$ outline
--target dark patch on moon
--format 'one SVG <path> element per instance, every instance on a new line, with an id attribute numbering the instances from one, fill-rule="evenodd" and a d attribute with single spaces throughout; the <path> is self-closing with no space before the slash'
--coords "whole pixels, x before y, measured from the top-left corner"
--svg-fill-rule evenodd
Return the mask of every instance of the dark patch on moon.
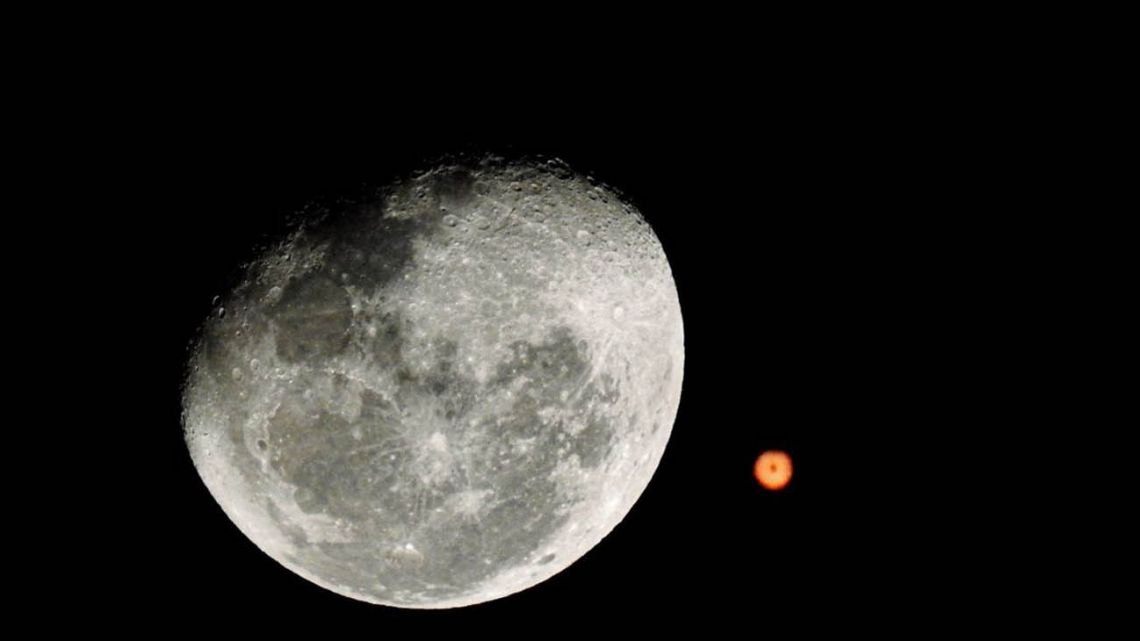
<path id="1" fill-rule="evenodd" d="M 577 339 L 568 327 L 554 329 L 548 340 L 538 345 L 521 342 L 513 344 L 513 358 L 499 365 L 492 384 L 507 385 L 520 376 L 541 383 L 523 386 L 511 414 L 522 418 L 516 427 L 516 436 L 524 438 L 542 435 L 557 437 L 557 432 L 545 425 L 537 412 L 544 407 L 570 407 L 585 423 L 585 427 L 570 436 L 564 431 L 562 435 L 584 468 L 597 467 L 611 447 L 615 434 L 614 427 L 595 410 L 599 407 L 613 405 L 621 398 L 616 383 L 608 374 L 603 374 L 595 381 L 589 380 L 591 368 L 585 342 Z M 535 447 L 545 451 L 558 444 L 543 438 Z M 571 426 L 559 424 L 563 430 L 570 430 Z"/>
<path id="2" fill-rule="evenodd" d="M 352 274 L 353 284 L 366 290 L 376 291 L 414 268 L 414 239 L 430 236 L 439 225 L 440 215 L 427 215 L 410 218 L 395 218 L 385 214 L 377 207 L 366 207 L 348 219 L 341 221 L 326 233 L 317 236 L 317 242 L 327 242 L 329 247 L 327 270 L 337 276 L 344 273 Z"/>
<path id="3" fill-rule="evenodd" d="M 363 325 L 372 325 L 374 331 L 358 338 L 359 342 L 357 349 L 362 353 L 369 353 L 378 365 L 396 367 L 401 361 L 404 341 L 401 332 L 401 327 L 405 322 L 397 311 L 386 311 L 374 317 L 365 317 L 361 319 Z"/>
<path id="4" fill-rule="evenodd" d="M 558 327 L 541 344 L 515 343 L 512 356 L 484 386 L 457 373 L 455 341 L 442 338 L 431 342 L 434 365 L 422 376 L 406 368 L 392 399 L 365 389 L 358 419 L 351 422 L 303 399 L 309 383 L 301 378 L 269 421 L 270 465 L 295 489 L 294 498 L 303 512 L 348 520 L 363 538 L 347 543 L 319 543 L 320 549 L 331 558 L 324 577 L 352 585 L 370 584 L 379 578 L 392 599 L 398 591 L 433 598 L 457 596 L 506 568 L 528 564 L 538 548 L 567 522 L 567 509 L 575 500 L 573 488 L 561 487 L 553 474 L 570 450 L 586 468 L 600 464 L 614 439 L 614 429 L 598 410 L 620 398 L 611 379 L 590 380 L 589 353 L 568 327 Z M 481 399 L 509 387 L 516 390 L 510 410 L 492 414 L 477 413 Z M 404 414 L 408 407 L 429 407 L 444 440 Z M 587 423 L 573 432 L 563 419 L 542 418 L 543 407 L 563 408 Z M 458 510 L 453 501 L 466 494 L 475 505 Z M 314 543 L 302 539 L 295 542 L 302 549 Z M 343 378 L 334 380 L 334 386 L 349 384 Z M 403 549 L 404 540 L 415 548 Z"/>
<path id="5" fill-rule="evenodd" d="M 399 507 L 388 490 L 394 477 L 407 462 L 408 453 L 403 444 L 400 417 L 391 403 L 379 395 L 367 390 L 362 394 L 360 418 L 352 424 L 339 416 L 317 408 L 308 407 L 294 399 L 303 398 L 303 382 L 295 394 L 290 394 L 270 419 L 269 428 L 271 448 L 270 465 L 288 482 L 296 488 L 295 497 L 300 508 L 307 513 L 321 513 L 336 517 L 369 521 L 375 518 L 377 508 L 395 512 Z"/>
<path id="6" fill-rule="evenodd" d="M 607 419 L 600 417 L 596 411 L 585 415 L 586 426 L 575 435 L 571 442 L 571 449 L 579 458 L 580 464 L 586 468 L 595 468 L 602 463 L 613 447 L 616 431 Z M 585 406 L 604 407 L 612 406 L 618 402 L 620 395 L 616 381 L 609 374 L 601 374 L 595 383 L 591 384 L 584 390 L 581 403 Z"/>
<path id="7" fill-rule="evenodd" d="M 432 185 L 433 201 L 420 203 L 412 215 L 396 216 L 386 209 L 384 198 L 389 195 L 401 198 L 401 204 L 410 205 L 412 185 L 405 185 L 394 194 L 376 193 L 373 197 L 350 203 L 338 203 L 334 209 L 339 213 L 331 214 L 332 208 L 321 209 L 324 216 L 319 225 L 307 229 L 301 249 L 324 248 L 325 263 L 319 271 L 335 281 L 348 275 L 352 284 L 366 291 L 381 291 L 383 287 L 415 269 L 414 258 L 416 240 L 431 238 L 440 230 L 445 212 L 444 203 L 458 206 L 471 198 L 471 175 L 460 172 L 436 177 Z"/>
<path id="8" fill-rule="evenodd" d="M 475 190 L 476 184 L 474 176 L 464 168 L 452 168 L 436 176 L 433 186 L 440 210 L 453 212 L 467 208 L 476 196 Z"/>
<path id="9" fill-rule="evenodd" d="M 294 281 L 285 289 L 280 300 L 270 311 L 270 317 L 277 327 L 276 351 L 278 356 L 287 363 L 308 362 L 338 354 L 347 344 L 349 328 L 352 322 L 352 312 L 347 292 L 333 281 L 323 276 L 307 276 Z"/>

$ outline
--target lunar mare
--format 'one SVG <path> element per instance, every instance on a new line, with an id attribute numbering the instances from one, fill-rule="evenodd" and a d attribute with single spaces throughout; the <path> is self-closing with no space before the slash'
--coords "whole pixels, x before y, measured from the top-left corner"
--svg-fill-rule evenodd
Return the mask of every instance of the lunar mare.
<path id="1" fill-rule="evenodd" d="M 205 323 L 190 360 L 183 398 L 185 436 L 193 462 L 211 493 L 238 528 L 273 559 L 320 586 L 363 601 L 410 608 L 456 607 L 496 599 L 537 584 L 572 564 L 613 529 L 643 492 L 662 456 L 678 408 L 684 360 L 682 317 L 670 269 L 659 242 L 640 214 L 612 191 L 554 162 L 514 162 L 485 158 L 445 163 L 410 176 L 365 199 L 312 210 L 304 222 L 248 265 L 242 279 Z"/>

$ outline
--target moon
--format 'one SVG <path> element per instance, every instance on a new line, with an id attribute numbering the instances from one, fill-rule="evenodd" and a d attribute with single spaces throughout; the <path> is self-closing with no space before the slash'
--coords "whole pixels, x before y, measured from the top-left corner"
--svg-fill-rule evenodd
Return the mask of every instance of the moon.
<path id="1" fill-rule="evenodd" d="M 507 160 L 491 156 L 443 161 L 350 202 L 310 207 L 299 222 L 242 268 L 239 284 L 217 299 L 191 350 L 183 392 L 183 429 L 190 456 L 203 482 L 229 518 L 261 550 L 293 572 L 324 588 L 361 601 L 407 608 L 452 608 L 493 600 L 524 590 L 555 575 L 588 552 L 626 516 L 649 482 L 666 447 L 680 400 L 684 359 L 682 315 L 670 267 L 657 237 L 638 211 L 613 190 L 555 160 Z"/>

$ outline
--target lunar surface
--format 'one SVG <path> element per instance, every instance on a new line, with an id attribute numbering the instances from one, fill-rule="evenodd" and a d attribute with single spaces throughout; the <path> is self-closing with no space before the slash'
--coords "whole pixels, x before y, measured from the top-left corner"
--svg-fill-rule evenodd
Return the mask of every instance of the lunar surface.
<path id="1" fill-rule="evenodd" d="M 210 492 L 237 527 L 263 551 L 295 573 L 339 594 L 369 602 L 409 608 L 452 608 L 496 599 L 536 585 L 579 559 L 617 525 L 644 491 L 663 453 L 678 409 L 684 360 L 682 317 L 669 264 L 655 235 L 640 214 L 613 191 L 555 162 L 480 158 L 445 162 L 395 182 L 365 199 L 312 209 L 297 226 L 246 266 L 239 284 L 218 300 L 191 353 L 183 395 L 184 432 L 193 462 Z"/>

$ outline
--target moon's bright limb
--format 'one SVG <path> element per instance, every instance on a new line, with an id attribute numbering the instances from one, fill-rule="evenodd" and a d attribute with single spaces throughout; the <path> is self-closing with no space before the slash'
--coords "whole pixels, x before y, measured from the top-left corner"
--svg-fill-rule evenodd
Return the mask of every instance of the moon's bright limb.
<path id="1" fill-rule="evenodd" d="M 584 555 L 622 519 L 645 488 L 661 457 L 678 408 L 684 357 L 681 313 L 672 276 L 660 244 L 640 214 L 611 191 L 555 163 L 510 163 L 491 159 L 446 164 L 419 173 L 341 211 L 322 211 L 249 265 L 242 283 L 218 302 L 226 310 L 207 319 L 192 358 L 183 397 L 186 438 L 193 461 L 208 488 L 234 523 L 266 553 L 301 576 L 340 594 L 375 603 L 418 608 L 455 607 L 499 598 L 544 581 Z"/>
<path id="2" fill-rule="evenodd" d="M 792 474 L 792 465 L 790 457 L 784 451 L 770 450 L 761 454 L 757 459 L 754 465 L 754 474 L 757 480 L 764 488 L 774 491 L 783 489 L 790 481 Z"/>

